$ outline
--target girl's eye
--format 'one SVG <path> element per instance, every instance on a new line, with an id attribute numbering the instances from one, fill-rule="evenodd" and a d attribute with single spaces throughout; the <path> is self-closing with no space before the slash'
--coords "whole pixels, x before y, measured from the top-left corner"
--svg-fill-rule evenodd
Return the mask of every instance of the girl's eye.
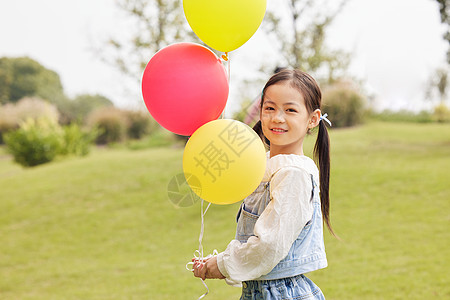
<path id="1" fill-rule="evenodd" d="M 290 108 L 286 110 L 289 112 L 296 112 L 298 111 L 292 108 Z"/>
<path id="2" fill-rule="evenodd" d="M 274 108 L 272 107 L 266 107 L 265 110 L 274 110 Z"/>

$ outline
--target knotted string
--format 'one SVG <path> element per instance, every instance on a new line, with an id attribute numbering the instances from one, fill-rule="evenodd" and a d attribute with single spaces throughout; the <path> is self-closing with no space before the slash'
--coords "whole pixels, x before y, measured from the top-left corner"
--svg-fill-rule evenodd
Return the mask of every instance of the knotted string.
<path id="1" fill-rule="evenodd" d="M 211 204 L 210 202 L 207 207 L 203 212 L 204 202 L 204 201 L 205 200 L 201 199 L 201 228 L 199 238 L 199 249 L 194 251 L 194 255 L 195 261 L 202 265 L 204 264 L 205 259 L 215 256 L 218 254 L 218 250 L 214 250 L 212 256 L 211 254 L 206 257 L 204 257 L 202 242 L 204 233 L 204 217 L 209 208 Z M 209 289 L 207 285 L 204 280 L 201 277 L 200 279 L 205 287 L 206 288 L 206 292 L 197 299 L 199 300 L 203 298 L 209 293 Z M 195 270 L 193 268 L 194 262 L 188 262 L 186 265 L 186 269 L 191 272 Z M 192 268 L 189 268 L 189 265 L 192 265 Z"/>
<path id="2" fill-rule="evenodd" d="M 327 118 L 328 114 L 326 113 L 320 117 L 320 120 L 324 120 L 325 121 L 331 126 L 332 126 L 332 124 Z"/>

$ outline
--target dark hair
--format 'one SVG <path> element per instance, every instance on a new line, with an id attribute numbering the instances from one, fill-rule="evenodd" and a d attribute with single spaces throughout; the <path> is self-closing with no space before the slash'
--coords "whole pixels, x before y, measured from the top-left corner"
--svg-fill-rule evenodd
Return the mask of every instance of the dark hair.
<path id="1" fill-rule="evenodd" d="M 311 75 L 299 70 L 287 70 L 285 69 L 273 75 L 268 81 L 262 90 L 261 99 L 261 107 L 262 107 L 264 96 L 267 88 L 280 82 L 289 82 L 293 88 L 297 89 L 302 94 L 308 114 L 321 108 L 321 91 L 317 83 Z M 330 142 L 328 132 L 325 123 L 321 120 L 319 123 L 318 136 L 314 148 L 314 158 L 319 167 L 320 192 L 322 213 L 324 222 L 327 226 L 331 234 L 335 235 L 332 228 L 329 213 L 330 204 L 329 191 L 330 165 Z M 263 135 L 261 121 L 258 121 L 253 128 L 265 143 L 270 147 L 270 141 Z"/>

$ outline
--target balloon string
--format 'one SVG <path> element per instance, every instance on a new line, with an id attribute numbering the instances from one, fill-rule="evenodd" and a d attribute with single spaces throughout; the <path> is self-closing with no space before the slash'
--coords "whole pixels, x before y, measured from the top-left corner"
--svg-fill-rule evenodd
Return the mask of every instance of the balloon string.
<path id="1" fill-rule="evenodd" d="M 218 254 L 218 252 L 215 248 L 212 255 L 208 255 L 207 257 L 204 257 L 202 242 L 204 233 L 204 218 L 211 204 L 210 202 L 205 210 L 203 210 L 204 205 L 204 201 L 205 200 L 201 199 L 201 226 L 199 238 L 199 248 L 194 253 L 194 257 L 196 262 L 200 264 L 204 264 L 205 259 L 209 258 Z M 202 282 L 206 289 L 206 292 L 197 299 L 199 300 L 203 298 L 209 293 L 209 289 L 207 285 L 204 280 L 200 278 Z M 195 269 L 187 267 L 190 265 L 194 265 L 194 262 L 188 262 L 186 265 L 186 269 L 191 272 Z"/>
<path id="2" fill-rule="evenodd" d="M 228 52 L 225 52 L 225 61 L 227 61 L 228 78 L 228 82 L 230 85 L 231 75 L 231 60 L 229 56 L 228 57 Z"/>
<path id="3" fill-rule="evenodd" d="M 224 52 L 226 53 L 221 56 L 224 61 L 227 62 L 228 83 L 230 86 L 231 74 L 231 60 L 229 56 L 228 57 L 228 52 Z M 221 119 L 224 119 L 225 113 L 225 107 L 221 115 Z"/>
<path id="4" fill-rule="evenodd" d="M 203 248 L 202 243 L 204 232 L 204 217 L 209 208 L 211 204 L 212 203 L 209 203 L 205 211 L 203 211 L 204 201 L 202 198 L 201 205 L 201 228 L 199 238 L 199 250 L 201 257 L 201 263 L 203 263 Z"/>

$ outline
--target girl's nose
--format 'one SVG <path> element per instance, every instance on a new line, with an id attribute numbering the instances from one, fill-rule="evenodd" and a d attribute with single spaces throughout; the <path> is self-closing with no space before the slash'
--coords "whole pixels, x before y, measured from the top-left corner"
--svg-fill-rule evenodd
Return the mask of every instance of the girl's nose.
<path id="1" fill-rule="evenodd" d="M 273 118 L 273 121 L 277 123 L 281 123 L 284 122 L 285 118 L 284 120 L 284 115 L 283 111 L 279 111 L 277 112 L 276 112 Z"/>

